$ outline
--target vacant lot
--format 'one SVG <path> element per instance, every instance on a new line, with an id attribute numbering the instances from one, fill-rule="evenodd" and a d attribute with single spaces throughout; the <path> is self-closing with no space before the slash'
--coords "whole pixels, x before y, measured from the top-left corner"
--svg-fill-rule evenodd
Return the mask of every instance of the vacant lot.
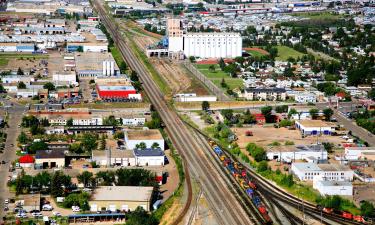
<path id="1" fill-rule="evenodd" d="M 289 59 L 287 58 L 292 58 L 297 59 L 298 57 L 302 57 L 304 54 L 293 49 L 289 47 L 285 46 L 277 46 L 278 52 L 278 56 L 275 58 L 278 60 L 286 61 Z"/>
<path id="2" fill-rule="evenodd" d="M 238 143 L 241 148 L 244 148 L 247 144 L 251 142 L 261 146 L 265 146 L 269 145 L 274 142 L 278 142 L 282 145 L 284 145 L 286 141 L 292 141 L 296 144 L 316 144 L 317 141 L 322 142 L 331 142 L 336 144 L 340 144 L 342 140 L 340 137 L 334 136 L 323 136 L 319 137 L 313 136 L 302 138 L 300 132 L 297 130 L 289 130 L 286 128 L 281 128 L 265 127 L 257 125 L 247 128 L 234 128 L 232 129 L 236 134 L 238 138 Z M 254 136 L 245 136 L 245 132 L 248 130 L 252 130 Z"/>
<path id="3" fill-rule="evenodd" d="M 242 79 L 237 78 L 233 78 L 226 73 L 221 70 L 218 64 L 214 65 L 197 64 L 196 66 L 200 72 L 201 72 L 208 78 L 217 86 L 221 88 L 221 84 L 222 79 L 224 79 L 227 85 L 232 89 L 236 88 L 241 87 L 243 86 L 243 82 Z M 215 67 L 213 68 L 215 69 L 210 69 L 211 66 Z"/>

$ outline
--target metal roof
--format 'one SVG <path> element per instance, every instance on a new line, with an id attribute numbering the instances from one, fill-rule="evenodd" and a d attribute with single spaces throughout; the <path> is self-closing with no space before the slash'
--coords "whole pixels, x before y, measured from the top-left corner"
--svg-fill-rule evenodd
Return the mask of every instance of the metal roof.
<path id="1" fill-rule="evenodd" d="M 67 216 L 70 218 L 75 218 L 90 217 L 94 217 L 111 216 L 125 216 L 125 214 L 123 213 L 96 213 L 94 214 L 72 214 Z"/>

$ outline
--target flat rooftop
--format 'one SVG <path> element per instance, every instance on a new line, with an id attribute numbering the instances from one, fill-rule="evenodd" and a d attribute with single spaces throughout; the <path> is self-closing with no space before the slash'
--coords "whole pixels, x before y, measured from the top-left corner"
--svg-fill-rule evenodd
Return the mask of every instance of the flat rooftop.
<path id="1" fill-rule="evenodd" d="M 102 91 L 127 91 L 134 90 L 136 89 L 132 86 L 110 86 L 102 85 L 98 85 L 99 90 Z"/>
<path id="2" fill-rule="evenodd" d="M 154 188 L 153 187 L 135 186 L 101 186 L 97 188 L 96 188 L 92 196 L 91 200 L 96 201 L 134 201 L 143 202 L 150 201 L 152 193 Z"/>
<path id="3" fill-rule="evenodd" d="M 298 169 L 304 171 L 350 171 L 350 168 L 346 166 L 338 164 L 324 164 L 306 163 L 293 163 L 294 166 Z"/>
<path id="4" fill-rule="evenodd" d="M 146 157 L 160 156 L 164 156 L 165 155 L 163 151 L 159 148 L 149 148 L 145 149 L 134 149 L 134 154 L 135 156 Z"/>
<path id="5" fill-rule="evenodd" d="M 128 140 L 159 140 L 163 139 L 163 138 L 159 130 L 155 129 L 150 129 L 148 130 L 128 130 L 127 132 Z"/>
<path id="6" fill-rule="evenodd" d="M 309 152 L 318 152 L 325 151 L 325 149 L 323 145 L 291 145 L 287 146 L 270 146 L 266 147 L 266 150 L 269 152 Z"/>
<path id="7" fill-rule="evenodd" d="M 103 61 L 107 60 L 114 61 L 115 61 L 111 53 L 105 52 L 97 53 L 99 52 L 76 52 L 75 54 L 76 70 L 79 71 L 85 71 L 83 70 L 90 71 L 98 71 L 96 70 L 102 71 L 103 69 Z M 114 67 L 115 70 L 119 70 L 118 66 L 115 62 Z"/>
<path id="8" fill-rule="evenodd" d="M 340 186 L 352 186 L 352 183 L 347 181 L 335 181 L 323 180 L 319 180 L 321 181 L 317 181 L 320 182 L 323 186 L 327 187 Z"/>
<path id="9" fill-rule="evenodd" d="M 135 158 L 132 150 L 124 150 L 115 149 L 111 150 L 111 158 Z M 107 151 L 99 150 L 93 150 L 92 153 L 93 156 L 96 157 L 107 157 Z"/>
<path id="10" fill-rule="evenodd" d="M 299 121 L 295 121 L 297 122 L 303 126 L 306 127 L 334 127 L 336 126 L 332 123 L 327 122 L 319 120 L 297 120 Z"/>

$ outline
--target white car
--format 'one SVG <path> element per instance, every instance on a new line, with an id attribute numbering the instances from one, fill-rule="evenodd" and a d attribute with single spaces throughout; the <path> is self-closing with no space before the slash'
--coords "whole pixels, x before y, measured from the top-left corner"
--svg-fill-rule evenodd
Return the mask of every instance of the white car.
<path id="1" fill-rule="evenodd" d="M 43 216 L 41 212 L 34 212 L 33 211 L 32 216 L 36 218 L 38 217 L 42 217 Z"/>
<path id="2" fill-rule="evenodd" d="M 74 212 L 80 212 L 80 207 L 78 206 L 72 206 L 73 213 Z"/>
<path id="3" fill-rule="evenodd" d="M 49 204 L 45 204 L 42 206 L 42 210 L 45 211 L 52 211 L 53 209 L 53 207 Z"/>
<path id="4" fill-rule="evenodd" d="M 9 204 L 9 199 L 5 199 L 4 202 L 5 204 Z"/>
<path id="5" fill-rule="evenodd" d="M 60 217 L 61 215 L 62 214 L 56 211 L 54 211 L 53 214 L 55 216 Z"/>
<path id="6" fill-rule="evenodd" d="M 18 213 L 16 216 L 16 218 L 27 218 L 27 215 L 24 213 Z"/>

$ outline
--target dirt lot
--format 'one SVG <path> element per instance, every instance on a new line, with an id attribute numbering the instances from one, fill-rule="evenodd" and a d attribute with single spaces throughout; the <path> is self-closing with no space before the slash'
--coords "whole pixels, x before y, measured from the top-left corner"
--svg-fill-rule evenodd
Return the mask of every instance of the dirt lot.
<path id="1" fill-rule="evenodd" d="M 48 67 L 49 74 L 52 78 L 52 73 L 55 71 L 62 71 L 64 70 L 63 57 L 62 53 L 57 51 L 51 51 L 49 52 Z"/>
<path id="2" fill-rule="evenodd" d="M 364 200 L 372 202 L 374 205 L 375 203 L 375 184 L 374 184 L 368 183 L 370 184 L 359 185 L 355 186 L 354 190 L 354 194 L 353 199 L 355 202 L 355 203 L 359 205 L 360 201 Z"/>
<path id="3" fill-rule="evenodd" d="M 234 128 L 232 129 L 238 137 L 238 143 L 241 148 L 243 148 L 250 142 L 256 143 L 258 145 L 262 146 L 266 146 L 270 144 L 275 141 L 279 142 L 279 143 L 283 144 L 287 141 L 292 141 L 296 144 L 315 144 L 317 141 L 317 137 L 310 136 L 308 137 L 302 138 L 300 132 L 297 130 L 289 130 L 285 128 L 281 128 L 265 127 L 258 125 L 248 128 Z M 337 144 L 335 145 L 339 144 L 343 141 L 337 136 L 322 136 L 318 138 L 318 142 L 331 142 Z M 245 132 L 249 130 L 253 131 L 254 136 L 248 136 L 250 137 L 245 136 Z"/>

